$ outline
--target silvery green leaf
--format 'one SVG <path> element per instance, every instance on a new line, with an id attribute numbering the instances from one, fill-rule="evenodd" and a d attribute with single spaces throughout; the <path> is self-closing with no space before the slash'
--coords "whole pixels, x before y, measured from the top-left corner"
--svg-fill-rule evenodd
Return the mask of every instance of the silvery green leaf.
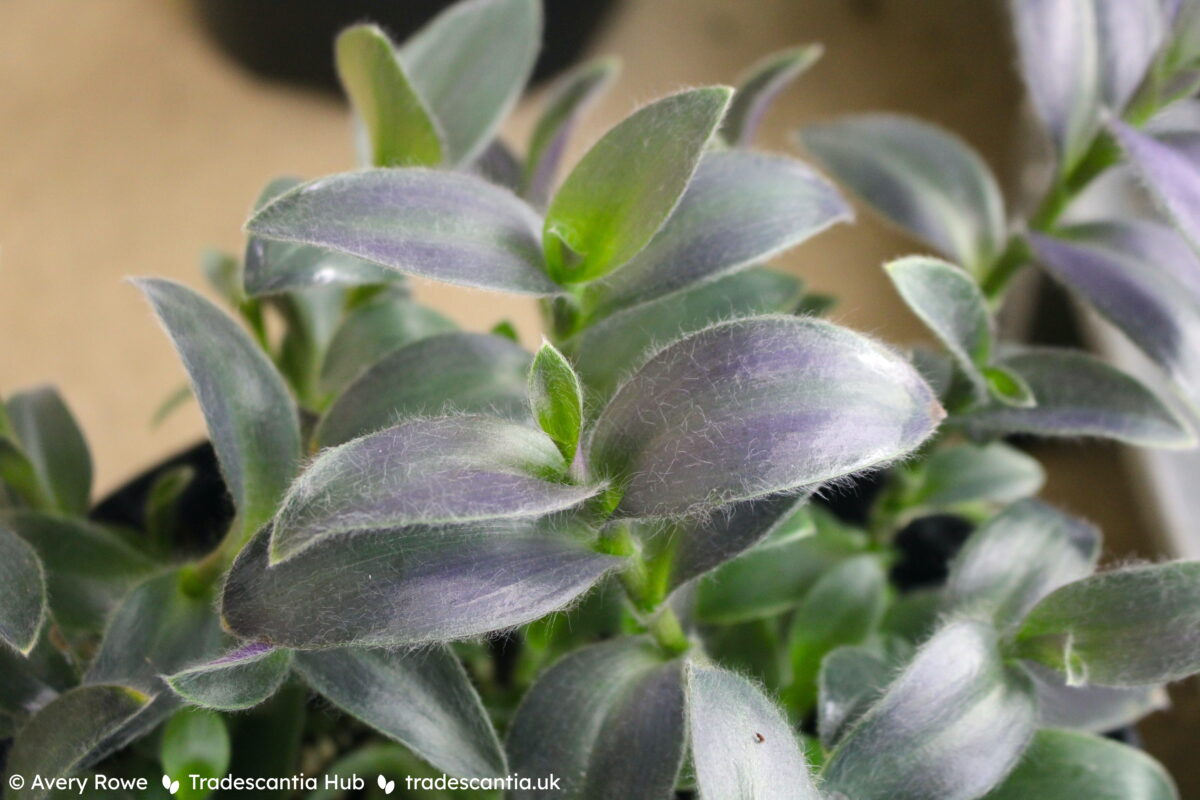
<path id="1" fill-rule="evenodd" d="M 581 378 L 591 391 L 605 398 L 615 389 L 630 367 L 642 360 L 647 349 L 728 319 L 774 313 L 789 313 L 797 308 L 803 296 L 803 282 L 782 272 L 754 267 L 617 312 L 588 326 L 568 343 Z"/>
<path id="2" fill-rule="evenodd" d="M 1068 287 L 1078 292 L 1172 378 L 1195 404 L 1200 404 L 1200 295 L 1192 293 L 1186 283 L 1175 278 L 1172 273 L 1181 269 L 1149 262 L 1144 255 L 1114 250 L 1103 244 L 1092 244 L 1086 238 L 1070 241 L 1031 234 L 1030 239 L 1041 264 Z M 1088 233 L 1086 228 L 1077 234 L 1085 238 Z"/>
<path id="3" fill-rule="evenodd" d="M 488 520 L 449 526 L 416 526 L 347 537 L 329 537 L 282 563 L 268 565 L 270 526 L 261 530 L 236 559 L 225 585 L 222 612 L 226 624 L 238 636 L 301 649 L 350 645 L 406 645 L 466 638 L 527 623 L 566 606 L 622 562 L 618 558 L 599 554 L 576 542 L 558 524 L 548 525 L 529 520 Z"/>
<path id="4" fill-rule="evenodd" d="M 949 132 L 916 119 L 890 114 L 867 114 L 804 128 L 800 134 L 802 143 L 826 169 L 890 221 L 975 273 L 988 265 L 1003 250 L 1006 234 L 1003 200 L 997 184 L 986 164 L 968 145 Z"/>
<path id="5" fill-rule="evenodd" d="M 426 337 L 392 351 L 370 367 L 345 389 L 318 423 L 314 436 L 316 442 L 323 447 L 342 444 L 358 437 L 412 418 L 453 412 L 462 413 L 489 414 L 516 421 L 529 420 L 526 384 L 530 361 L 529 353 L 512 341 L 494 335 L 457 332 Z"/>
<path id="6" fill-rule="evenodd" d="M 1149 447 L 1185 448 L 1195 445 L 1195 436 L 1185 423 L 1150 390 L 1132 377 L 1083 352 L 1049 349 L 1036 349 L 1004 359 L 1004 365 L 1020 375 L 1037 399 L 1035 407 L 1020 407 L 997 403 L 970 412 L 955 420 L 970 430 L 982 434 L 1030 433 L 1039 435 L 1076 437 L 1093 436 Z"/>
<path id="7" fill-rule="evenodd" d="M 1003 505 L 1037 494 L 1045 482 L 1045 472 L 1036 459 L 1002 442 L 995 442 L 987 445 L 960 444 L 940 449 L 930 454 L 923 466 L 921 481 L 912 498 L 913 504 L 925 509 L 947 510 L 979 502 Z"/>
<path id="8" fill-rule="evenodd" d="M 437 166 L 444 160 L 441 138 L 436 124 L 397 57 L 392 42 L 381 29 L 373 25 L 356 25 L 341 32 L 335 42 L 336 65 L 340 80 L 364 125 L 371 143 L 373 165 L 382 167 L 399 166 Z"/>
<path id="9" fill-rule="evenodd" d="M 401 742 L 442 771 L 461 777 L 498 777 L 508 772 L 505 756 L 485 709 L 461 664 L 449 649 L 442 645 L 418 650 L 391 650 L 368 648 L 339 648 L 295 653 L 296 670 L 311 687 L 339 708 L 391 738 Z"/>
<path id="10" fill-rule="evenodd" d="M 368 368 L 396 349 L 429 336 L 456 331 L 456 325 L 445 316 L 422 305 L 389 293 L 371 300 L 347 313 L 326 348 L 320 376 L 320 388 L 327 394 L 335 396 Z"/>
<path id="11" fill-rule="evenodd" d="M 821 796 L 810 775 L 804 755 L 786 718 L 763 692 L 743 677 L 718 668 L 689 663 L 686 673 L 688 718 L 698 794 L 702 800 L 820 800 Z"/>
<path id="12" fill-rule="evenodd" d="M 966 375 L 982 388 L 986 383 L 982 370 L 990 362 L 993 345 L 993 324 L 985 299 L 977 284 L 961 270 L 946 262 L 926 257 L 913 256 L 890 262 L 884 268 L 907 305 L 943 343 Z"/>
<path id="13" fill-rule="evenodd" d="M 529 370 L 528 389 L 529 400 L 534 419 L 542 430 L 553 441 L 562 454 L 565 464 L 571 465 L 579 443 L 583 422 L 583 389 L 575 370 L 559 350 L 546 340 L 535 356 Z"/>
<path id="14" fill-rule="evenodd" d="M 817 579 L 843 560 L 862 552 L 868 544 L 864 534 L 841 525 L 825 512 L 813 509 L 817 522 L 816 530 L 810 535 L 773 544 L 770 535 L 757 546 L 719 567 L 700 582 L 697 598 L 697 617 L 704 622 L 728 624 L 781 613 L 797 606 Z"/>
<path id="15" fill-rule="evenodd" d="M 543 230 L 543 244 L 550 274 L 561 283 L 574 283 L 598 279 L 625 263 L 645 247 L 674 210 L 697 167 L 705 147 L 725 112 L 732 91 L 725 87 L 709 87 L 680 92 L 647 105 L 611 129 L 588 152 L 566 178 L 550 202 Z"/>
<path id="16" fill-rule="evenodd" d="M 45 386 L 13 393 L 6 402 L 8 425 L 33 469 L 44 494 L 53 504 L 53 508 L 69 515 L 84 516 L 88 510 L 92 479 L 92 462 L 86 442 L 72 414 L 56 390 Z"/>
<path id="17" fill-rule="evenodd" d="M 1040 601 L 1027 616 L 1019 631 L 1019 652 L 1027 657 L 1066 672 L 1069 685 L 1133 686 L 1164 683 L 1183 678 L 1200 671 L 1200 562 L 1178 562 L 1117 569 L 1067 584 Z"/>
<path id="18" fill-rule="evenodd" d="M 42 565 L 34 549 L 0 520 L 0 586 L 4 587 L 3 597 L 0 597 L 0 641 L 27 655 L 35 644 L 47 611 L 47 599 L 46 580 Z"/>
<path id="19" fill-rule="evenodd" d="M 1170 701 L 1166 691 L 1160 686 L 1116 687 L 1092 686 L 1068 686 L 1064 675 L 1056 670 L 1034 662 L 1025 662 L 1027 671 L 1033 679 L 1037 693 L 1040 723 L 1042 727 L 1072 728 L 1098 734 L 1108 732 L 1134 724 L 1149 714 L 1170 707 Z"/>
<path id="20" fill-rule="evenodd" d="M 183 360 L 206 421 L 225 482 L 232 495 L 242 530 L 253 530 L 271 517 L 279 500 L 296 471 L 301 452 L 297 410 L 282 379 L 265 354 L 237 324 L 206 299 L 177 283 L 159 279 L 138 279 L 135 284 L 145 293 Z"/>
<path id="21" fill-rule="evenodd" d="M 1166 55 L 1167 63 L 1178 68 L 1194 66 L 1200 55 L 1200 4 L 1190 0 L 1169 1 L 1174 7 L 1174 31 L 1173 39 L 1169 44 Z"/>
<path id="22" fill-rule="evenodd" d="M 775 98 L 785 87 L 803 74 L 823 55 L 824 49 L 820 44 L 808 44 L 780 51 L 769 55 L 757 62 L 741 77 L 720 130 L 723 139 L 732 146 L 746 147 L 751 144 L 763 117 Z"/>
<path id="23" fill-rule="evenodd" d="M 167 684 L 189 704 L 228 711 L 250 708 L 264 701 L 274 694 L 286 677 L 291 663 L 291 652 L 260 643 L 250 643 L 239 647 L 214 660 L 195 665 L 165 677 Z"/>
<path id="24" fill-rule="evenodd" d="M 200 262 L 201 270 L 210 287 L 231 307 L 236 307 L 246 300 L 243 275 L 243 265 L 234 255 L 218 250 L 209 249 L 202 252 Z"/>
<path id="25" fill-rule="evenodd" d="M 0 684 L 0 726 L 9 725 L 11 730 L 21 727 L 31 716 L 64 691 L 78 684 L 77 668 L 50 640 L 51 636 L 39 636 L 28 653 L 22 654 L 12 648 L 0 647 L 0 672 L 5 678 Z"/>
<path id="26" fill-rule="evenodd" d="M 1121 112 L 1140 88 L 1166 39 L 1169 27 L 1169 20 L 1164 8 L 1163 0 L 1089 0 L 1094 3 L 1098 27 L 1101 77 L 1104 102 L 1107 107 Z"/>
<path id="27" fill-rule="evenodd" d="M 542 26 L 541 5 L 535 0 L 470 0 L 450 6 L 403 45 L 398 56 L 415 89 L 435 118 L 443 137 L 448 163 L 467 164 L 485 148 L 500 123 L 517 100 L 531 72 L 540 43 Z"/>
<path id="28" fill-rule="evenodd" d="M 519 192 L 523 166 L 517 155 L 500 139 L 496 137 L 484 150 L 469 167 L 471 171 L 492 183 L 514 192 Z"/>
<path id="29" fill-rule="evenodd" d="M 1111 127 L 1129 162 L 1178 229 L 1195 248 L 1200 248 L 1200 134 L 1194 131 L 1167 135 L 1157 138 L 1118 121 L 1112 121 Z"/>
<path id="30" fill-rule="evenodd" d="M 567 464 L 553 442 L 540 431 L 524 425 L 479 415 L 412 420 L 321 452 L 289 488 L 273 524 L 271 564 L 288 559 L 324 539 L 416 525 L 449 524 L 506 518 L 530 518 L 568 509 L 595 494 L 599 486 L 578 486 L 547 479 L 565 474 Z"/>
<path id="31" fill-rule="evenodd" d="M 80 686 L 61 695 L 42 708 L 17 735 L 7 759 L 8 775 L 27 778 L 22 788 L 10 780 L 4 782 L 12 794 L 5 794 L 15 800 L 40 800 L 49 796 L 51 789 L 45 783 L 61 777 L 66 777 L 94 762 L 96 752 L 105 750 L 109 739 L 143 711 L 152 698 L 129 687 L 114 685 Z M 36 785 L 33 776 L 40 776 L 44 781 Z"/>
<path id="32" fill-rule="evenodd" d="M 139 582 L 148 576 L 157 566 L 150 559 L 108 530 L 84 521 L 36 512 L 16 512 L 4 518 L 4 524 L 32 546 L 44 566 L 50 609 L 56 623 L 68 631 L 98 632 L 120 600 Z"/>
<path id="33" fill-rule="evenodd" d="M 888 659 L 865 646 L 844 646 L 831 651 L 822 661 L 818 681 L 817 726 L 822 745 L 828 749 L 833 749 L 843 736 L 881 695 L 894 675 L 894 666 Z"/>
<path id="34" fill-rule="evenodd" d="M 617 511 L 627 516 L 673 515 L 808 487 L 899 457 L 915 448 L 933 431 L 944 412 L 910 364 L 867 338 L 819 320 L 765 316 L 718 324 L 675 342 L 649 358 L 615 393 L 595 424 L 588 457 L 597 473 L 617 480 L 623 493 Z"/>
<path id="35" fill-rule="evenodd" d="M 361 258 L 401 272 L 465 286 L 524 294 L 549 295 L 559 290 L 543 270 L 538 234 L 539 218 L 529 207 L 506 190 L 473 175 L 420 168 L 362 170 L 323 178 L 286 192 L 254 215 L 245 225 L 250 233 L 261 238 L 312 245 Z"/>
<path id="36" fill-rule="evenodd" d="M 527 777 L 553 774 L 562 778 L 559 791 L 513 792 L 513 800 L 605 798 L 636 800 L 659 800 L 672 794 L 683 755 L 685 736 L 685 707 L 682 662 L 665 662 L 657 649 L 641 639 L 624 637 L 574 651 L 543 673 L 526 694 L 511 725 L 506 742 L 510 769 Z"/>
<path id="37" fill-rule="evenodd" d="M 340 285 L 349 286 L 396 282 L 402 277 L 393 271 L 347 254 L 308 245 L 249 237 L 240 276 L 243 286 L 238 286 L 238 294 L 255 297 L 320 286 Z M 271 181 L 260 194 L 254 206 L 255 213 L 260 211 L 280 196 L 302 184 L 299 178 L 284 177 Z"/>
<path id="38" fill-rule="evenodd" d="M 1104 61 L 1096 2 L 1092 0 L 1012 0 L 1011 4 L 1022 75 L 1034 107 L 1047 129 L 1059 157 L 1059 173 L 1067 174 L 1083 156 L 1099 128 L 1104 89 Z"/>
<path id="39" fill-rule="evenodd" d="M 1045 729 L 1037 732 L 1022 760 L 1000 786 L 986 796 L 985 800 L 1076 800 L 1080 798 L 1091 800 L 1178 800 L 1179 794 L 1170 776 L 1160 764 L 1141 750 L 1105 738 L 1066 730 Z"/>
<path id="40" fill-rule="evenodd" d="M 536 206 L 543 207 L 550 197 L 561 160 L 565 152 L 568 141 L 582 117 L 614 80 L 619 70 L 619 63 L 612 59 L 600 59 L 582 64 L 560 79 L 546 103 L 531 136 L 521 177 L 521 194 Z"/>
<path id="41" fill-rule="evenodd" d="M 927 642 L 871 708 L 842 739 L 823 767 L 823 787 L 827 793 L 839 792 L 856 800 L 974 800 L 998 784 L 1017 762 L 1033 734 L 1037 712 L 1031 683 L 1022 673 L 1006 665 L 998 647 L 996 632 L 987 624 L 959 620 L 946 625 Z"/>
<path id="42" fill-rule="evenodd" d="M 944 591 L 947 604 L 952 610 L 978 614 L 1003 626 L 1018 623 L 1037 602 L 1055 589 L 1091 574 L 1100 555 L 1101 535 L 1094 526 L 1035 500 L 1024 500 L 1009 507 L 973 533 L 953 561 Z"/>
<path id="43" fill-rule="evenodd" d="M 803 162 L 782 156 L 740 150 L 705 152 L 676 209 L 646 247 L 623 266 L 584 291 L 584 310 L 593 320 L 624 308 L 667 296 L 760 263 L 795 246 L 835 224 L 852 218 L 849 206 L 833 186 Z"/>

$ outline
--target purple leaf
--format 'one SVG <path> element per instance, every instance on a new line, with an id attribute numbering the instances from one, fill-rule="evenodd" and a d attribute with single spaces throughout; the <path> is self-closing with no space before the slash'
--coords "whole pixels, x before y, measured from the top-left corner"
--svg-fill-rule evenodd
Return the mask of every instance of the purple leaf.
<path id="1" fill-rule="evenodd" d="M 617 391 L 595 424 L 589 456 L 596 473 L 618 479 L 624 492 L 617 511 L 627 516 L 668 516 L 714 508 L 734 502 L 816 486 L 832 479 L 893 460 L 913 450 L 932 432 L 944 414 L 926 384 L 906 361 L 861 335 L 818 320 L 783 317 L 758 317 L 715 325 L 667 346 L 649 359 Z"/>
<path id="2" fill-rule="evenodd" d="M 771 54 L 752 66 L 740 80 L 720 130 L 721 135 L 732 147 L 748 147 L 755 136 L 762 118 L 778 94 L 792 82 L 804 73 L 822 56 L 824 49 L 820 44 L 809 44 Z"/>
<path id="3" fill-rule="evenodd" d="M 245 226 L 250 233 L 263 238 L 312 245 L 362 258 L 405 273 L 461 285 L 524 294 L 547 295 L 559 291 L 543 270 L 538 215 L 510 192 L 471 174 L 413 168 L 367 170 L 336 175 L 308 183 L 284 194 L 258 212 Z"/>
<path id="4" fill-rule="evenodd" d="M 531 427 L 488 417 L 464 416 L 413 420 L 323 451 L 293 483 L 279 509 L 272 529 L 271 564 L 291 558 L 320 540 L 341 535 L 424 524 L 445 524 L 505 518 L 534 517 L 567 509 L 595 494 L 599 486 L 578 486 L 549 480 L 546 476 L 564 475 L 567 467 L 559 450 L 545 434 Z"/>
<path id="5" fill-rule="evenodd" d="M 1125 151 L 1128 160 L 1180 231 L 1195 248 L 1200 248 L 1200 135 L 1194 132 L 1169 134 L 1157 139 L 1114 119 L 1112 129 Z"/>
<path id="6" fill-rule="evenodd" d="M 1099 33 L 1104 100 L 1107 106 L 1121 112 L 1141 85 L 1167 37 L 1169 26 L 1168 14 L 1161 0 L 1091 0 L 1095 5 Z"/>

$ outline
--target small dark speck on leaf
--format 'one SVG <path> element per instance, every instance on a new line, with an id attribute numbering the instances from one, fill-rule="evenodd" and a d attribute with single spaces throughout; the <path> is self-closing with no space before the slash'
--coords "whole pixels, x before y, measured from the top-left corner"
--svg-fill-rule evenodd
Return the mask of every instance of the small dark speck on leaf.
<path id="1" fill-rule="evenodd" d="M 762 734 L 757 732 L 754 734 L 754 738 L 757 743 L 761 743 L 765 742 L 765 736 Z"/>

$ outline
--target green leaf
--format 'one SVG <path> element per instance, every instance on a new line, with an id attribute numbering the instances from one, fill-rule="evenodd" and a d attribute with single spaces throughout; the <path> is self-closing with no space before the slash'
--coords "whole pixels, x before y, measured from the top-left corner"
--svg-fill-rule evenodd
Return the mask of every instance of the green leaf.
<path id="1" fill-rule="evenodd" d="M 35 644 L 47 611 L 47 598 L 46 581 L 42 565 L 34 549 L 0 520 L 0 586 L 4 586 L 4 594 L 0 601 L 0 640 L 24 654 L 29 653 Z"/>
<path id="2" fill-rule="evenodd" d="M 466 164 L 484 150 L 503 118 L 514 105 L 530 75 L 540 43 L 542 22 L 541 5 L 535 0 L 469 0 L 449 7 L 402 46 L 398 57 L 416 89 L 439 124 L 449 164 Z"/>
<path id="3" fill-rule="evenodd" d="M 147 493 L 143 511 L 146 535 L 153 551 L 161 556 L 169 553 L 183 522 L 182 498 L 196 476 L 196 470 L 187 463 L 163 471 L 156 476 Z"/>
<path id="4" fill-rule="evenodd" d="M 790 724 L 776 706 L 755 686 L 744 678 L 725 670 L 690 663 L 686 672 L 687 702 L 693 760 L 699 797 L 704 800 L 819 800 L 821 796 L 810 775 L 805 758 Z"/>
<path id="5" fill-rule="evenodd" d="M 382 167 L 403 166 L 438 166 L 443 160 L 442 144 L 436 124 L 396 56 L 392 42 L 381 29 L 373 25 L 357 25 L 343 31 L 337 38 L 335 45 L 337 71 L 342 84 L 365 126 L 371 143 L 373 165 Z"/>
<path id="6" fill-rule="evenodd" d="M 173 715 L 164 728 L 160 750 L 160 758 L 164 773 L 180 783 L 178 791 L 172 793 L 180 800 L 202 800 L 210 794 L 210 790 L 192 787 L 192 775 L 205 779 L 217 778 L 226 774 L 231 758 L 230 736 L 223 718 L 215 712 L 199 709 L 182 709 Z"/>
<path id="7" fill-rule="evenodd" d="M 1029 408 L 1037 405 L 1037 398 L 1032 389 L 1019 373 L 1001 366 L 990 365 L 982 368 L 982 375 L 988 391 L 991 396 L 1003 404 L 1020 408 Z"/>
<path id="8" fill-rule="evenodd" d="M 967 376 L 982 390 L 987 382 L 981 371 L 990 361 L 993 344 L 993 323 L 984 298 L 977 284 L 962 270 L 946 262 L 926 257 L 914 256 L 891 262 L 884 268 L 907 305 L 941 341 Z"/>
<path id="9" fill-rule="evenodd" d="M 286 677 L 291 663 L 291 651 L 252 642 L 214 660 L 190 667 L 165 678 L 170 688 L 192 705 L 223 710 L 242 710 L 262 703 L 276 692 Z"/>
<path id="10" fill-rule="evenodd" d="M 890 221 L 977 275 L 999 255 L 1006 241 L 1004 204 L 997 182 L 980 156 L 955 135 L 919 120 L 892 114 L 867 114 L 804 128 L 799 135 L 804 145 L 824 167 Z"/>
<path id="11" fill-rule="evenodd" d="M 583 419 L 583 392 L 579 378 L 566 358 L 549 341 L 545 341 L 534 358 L 530 369 L 528 383 L 528 396 L 534 419 L 545 433 L 554 441 L 568 466 L 572 463 L 579 443 Z"/>
<path id="12" fill-rule="evenodd" d="M 1170 682 L 1200 671 L 1200 562 L 1178 562 L 1118 569 L 1067 584 L 1040 601 L 1028 615 L 1018 634 L 1018 652 L 1067 673 L 1069 685 L 1134 686 Z"/>
<path id="13" fill-rule="evenodd" d="M 7 759 L 8 775 L 26 778 L 23 790 L 6 780 L 12 800 L 41 800 L 49 795 L 51 789 L 44 783 L 36 787 L 32 778 L 39 775 L 45 782 L 69 776 L 94 762 L 97 753 L 107 750 L 109 739 L 143 711 L 151 700 L 149 696 L 128 687 L 113 685 L 91 685 L 76 688 L 64 693 L 41 709 L 17 735 Z"/>
<path id="14" fill-rule="evenodd" d="M 260 349 L 239 326 L 206 299 L 179 284 L 159 279 L 140 279 L 135 282 L 150 301 L 181 356 L 204 415 L 225 481 L 236 506 L 242 531 L 255 530 L 270 517 L 297 468 L 301 453 L 298 412 L 278 372 Z"/>
<path id="15" fill-rule="evenodd" d="M 69 515 L 82 516 L 87 513 L 92 483 L 92 461 L 85 439 L 70 411 L 56 390 L 51 387 L 40 387 L 12 394 L 7 401 L 7 423 L 26 458 L 32 466 L 43 495 L 52 502 L 52 508 Z"/>
<path id="16" fill-rule="evenodd" d="M 560 79 L 544 107 L 529 142 L 521 180 L 521 194 L 538 207 L 543 207 L 550 196 L 560 162 L 565 152 L 568 141 L 582 117 L 614 80 L 619 70 L 619 63 L 613 59 L 600 59 L 582 64 Z"/>
<path id="17" fill-rule="evenodd" d="M 207 249 L 201 253 L 201 270 L 210 287 L 232 308 L 238 308 L 246 299 L 242 264 L 236 257 L 223 251 Z"/>
<path id="18" fill-rule="evenodd" d="M 296 668 L 308 684 L 333 704 L 391 738 L 401 742 L 442 771 L 461 777 L 498 777 L 509 771 L 498 739 L 478 695 L 457 658 L 444 645 L 426 649 L 408 651 L 359 648 L 339 648 L 296 653 Z"/>
<path id="19" fill-rule="evenodd" d="M 281 562 L 328 538 L 419 525 L 448 524 L 510 518 L 531 518 L 573 507 L 597 492 L 600 486 L 576 486 L 550 480 L 566 473 L 566 463 L 550 438 L 528 426 L 480 416 L 464 416 L 413 420 L 323 451 L 296 480 L 282 502 L 273 526 L 271 565 Z"/>
<path id="20" fill-rule="evenodd" d="M 13 436 L 0 430 L 0 478 L 11 493 L 14 500 L 18 499 L 26 505 L 36 509 L 52 510 L 53 502 L 45 490 L 34 465 Z M 0 401 L 0 414 L 3 414 L 3 403 Z M 10 503 L 6 492 L 5 503 Z"/>
<path id="21" fill-rule="evenodd" d="M 806 72 L 823 55 L 824 49 L 820 44 L 807 44 L 771 54 L 756 63 L 741 77 L 720 131 L 722 137 L 729 145 L 737 147 L 748 147 L 754 138 L 762 118 L 776 97 L 786 86 Z"/>
<path id="22" fill-rule="evenodd" d="M 823 769 L 823 787 L 828 793 L 839 792 L 856 800 L 974 800 L 999 783 L 1018 761 L 1036 727 L 1037 710 L 1030 681 L 1017 670 L 1006 666 L 998 647 L 996 632 L 987 624 L 961 620 L 946 625 L 927 642 L 872 707 L 847 734 L 831 754 Z"/>
<path id="23" fill-rule="evenodd" d="M 986 800 L 1079 800 L 1177 800 L 1179 796 L 1171 778 L 1159 763 L 1138 749 L 1105 738 L 1064 730 L 1045 729 L 1037 732 L 1023 759 L 1000 786 L 986 796 Z"/>
<path id="24" fill-rule="evenodd" d="M 988 445 L 960 444 L 936 450 L 927 459 L 921 470 L 919 487 L 912 493 L 911 504 L 924 509 L 941 511 L 961 508 L 970 504 L 985 503 L 1003 506 L 1036 494 L 1045 483 L 1045 473 L 1038 461 L 1013 447 L 1000 441 Z"/>
<path id="25" fill-rule="evenodd" d="M 623 637 L 574 651 L 541 676 L 526 694 L 511 725 L 506 743 L 511 769 L 524 776 L 559 775 L 562 788 L 552 796 L 560 800 L 602 797 L 654 800 L 671 795 L 683 757 L 685 734 L 685 706 L 682 662 L 664 661 L 659 651 L 640 638 Z M 512 800 L 535 800 L 548 794 L 532 790 L 512 792 Z"/>
<path id="26" fill-rule="evenodd" d="M 831 651 L 822 661 L 818 678 L 817 725 L 821 744 L 831 750 L 883 693 L 895 673 L 893 661 L 869 646 L 844 646 Z"/>
<path id="27" fill-rule="evenodd" d="M 801 714 L 806 714 L 817 698 L 817 681 L 822 661 L 827 653 L 840 646 L 860 643 L 876 628 L 883 615 L 889 592 L 886 573 L 880 559 L 873 555 L 861 555 L 839 563 L 815 582 L 793 615 L 788 640 L 788 647 L 792 668 L 792 682 L 786 693 L 787 704 Z"/>
<path id="28" fill-rule="evenodd" d="M 1087 522 L 1070 516 L 1036 500 L 1024 500 L 1008 508 L 972 534 L 952 563 L 944 591 L 947 605 L 954 611 L 979 614 L 1003 626 L 1018 623 L 1039 600 L 1061 586 L 1090 575 L 1099 559 L 1101 544 L 1100 532 Z"/>
<path id="29" fill-rule="evenodd" d="M 676 206 L 728 104 L 731 90 L 723 86 L 684 91 L 647 105 L 608 132 L 573 169 L 550 203 L 542 236 L 550 275 L 563 284 L 586 281 L 604 276 L 639 252 L 660 228 Z"/>

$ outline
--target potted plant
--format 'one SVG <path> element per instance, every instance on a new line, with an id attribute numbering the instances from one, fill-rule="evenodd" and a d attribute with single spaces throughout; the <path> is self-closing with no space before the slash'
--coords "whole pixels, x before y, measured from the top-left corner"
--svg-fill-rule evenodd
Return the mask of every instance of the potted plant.
<path id="1" fill-rule="evenodd" d="M 0 572 L 0 737 L 6 737 L 6 796 L 205 796 L 249 791 L 284 796 L 715 798 L 1175 798 L 1171 777 L 1141 750 L 1102 736 L 1163 705 L 1163 685 L 1200 671 L 1200 563 L 1174 562 L 1096 570 L 1102 542 L 1096 527 L 1033 498 L 1044 480 L 1038 463 L 1003 440 L 1010 434 L 1106 438 L 1142 447 L 1191 448 L 1196 434 L 1174 407 L 1195 397 L 1191 249 L 1200 238 L 1189 133 L 1151 135 L 1145 125 L 1185 93 L 1196 58 L 1189 19 L 1148 0 L 1131 20 L 1123 2 L 1016 2 L 1013 7 L 1024 72 L 1059 159 L 1043 203 L 1028 219 L 1013 219 L 984 163 L 955 136 L 913 119 L 877 114 L 809 127 L 800 138 L 826 171 L 938 253 L 894 260 L 884 272 L 942 345 L 907 355 L 819 317 L 828 302 L 765 263 L 851 214 L 834 184 L 800 160 L 749 147 L 770 98 L 818 56 L 813 46 L 773 55 L 751 69 L 739 86 L 689 89 L 645 105 L 609 131 L 558 181 L 564 138 L 615 70 L 610 62 L 587 63 L 563 79 L 520 159 L 494 136 L 529 74 L 540 9 L 536 0 L 470 0 L 397 49 L 376 27 L 351 27 L 337 39 L 337 69 L 361 120 L 371 169 L 268 186 L 249 222 L 245 258 L 210 257 L 206 275 L 234 314 L 169 280 L 136 280 L 182 358 L 212 440 L 90 512 L 88 449 L 64 402 L 49 388 L 10 394 L 0 421 Z M 1089 354 L 997 342 L 993 321 L 1013 276 L 1035 262 L 1089 300 L 1164 368 L 1180 392 L 1169 398 Z M 529 354 L 508 328 L 466 333 L 408 297 L 404 274 L 541 297 L 547 341 Z M 1058 227 L 1058 217 L 1088 182 L 1121 160 L 1137 168 L 1165 211 L 1161 219 Z M 817 500 L 867 472 L 876 486 L 850 515 Z"/>

